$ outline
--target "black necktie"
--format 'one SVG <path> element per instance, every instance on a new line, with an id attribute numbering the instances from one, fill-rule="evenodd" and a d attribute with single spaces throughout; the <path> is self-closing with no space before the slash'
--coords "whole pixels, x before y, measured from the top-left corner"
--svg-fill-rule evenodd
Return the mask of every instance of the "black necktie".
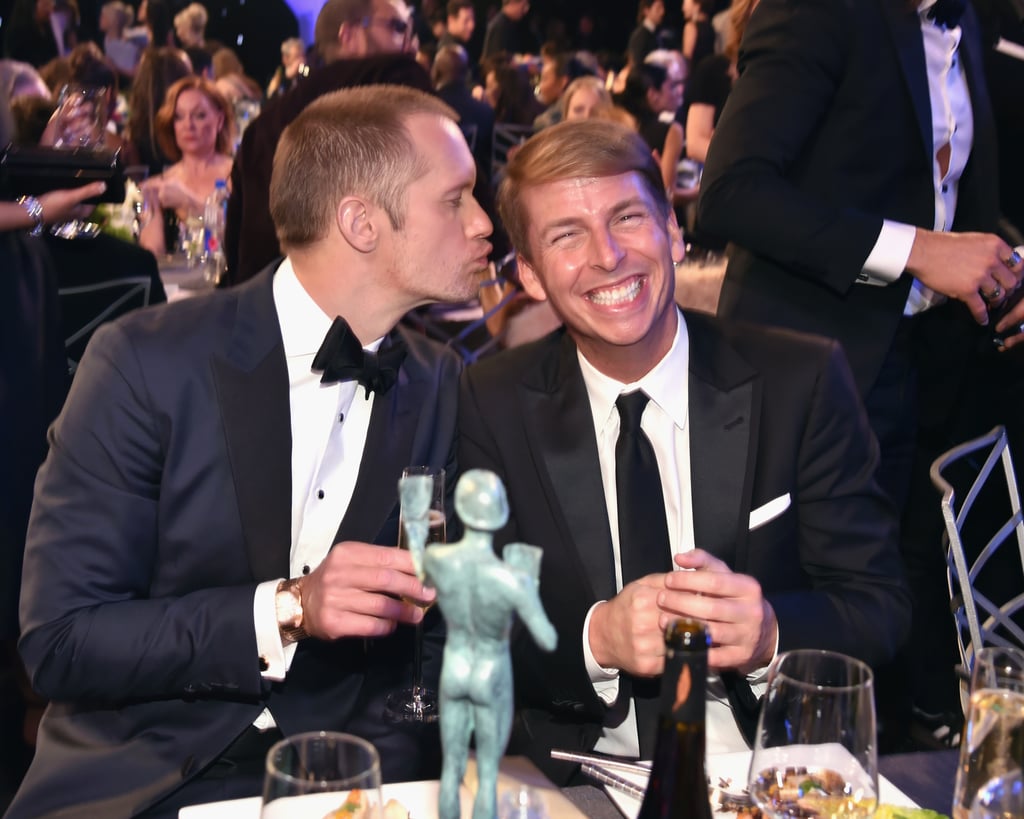
<path id="1" fill-rule="evenodd" d="M 383 394 L 395 383 L 400 366 L 406 354 L 405 345 L 399 341 L 376 353 L 364 350 L 344 319 L 338 316 L 332 324 L 313 361 L 312 371 L 323 373 L 321 383 L 327 384 L 343 381 L 355 380 L 366 389 L 366 399 L 371 391 Z"/>
<path id="2" fill-rule="evenodd" d="M 967 4 L 967 0 L 936 0 L 935 4 L 929 9 L 926 16 L 937 24 L 941 24 L 948 29 L 958 26 L 961 17 L 965 10 Z"/>
<path id="3" fill-rule="evenodd" d="M 623 586 L 634 580 L 652 573 L 663 573 L 671 570 L 671 554 L 660 473 L 653 447 L 641 428 L 641 417 L 650 398 L 640 390 L 632 393 L 620 395 L 616 402 L 620 418 L 620 428 L 615 450 L 620 562 Z M 659 703 L 659 679 L 628 677 L 635 701 L 640 754 L 642 759 L 651 759 L 654 751 Z M 627 684 L 621 693 L 625 694 L 630 690 Z"/>

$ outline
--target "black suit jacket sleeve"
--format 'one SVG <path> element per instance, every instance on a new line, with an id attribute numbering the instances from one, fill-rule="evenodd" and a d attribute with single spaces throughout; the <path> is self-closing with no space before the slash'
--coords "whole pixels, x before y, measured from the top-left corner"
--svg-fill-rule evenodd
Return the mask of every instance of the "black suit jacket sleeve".
<path id="1" fill-rule="evenodd" d="M 167 427 L 161 427 L 162 409 L 150 405 L 149 380 L 120 325 L 108 324 L 95 333 L 63 412 L 50 432 L 50 454 L 40 473 L 27 542 L 21 610 L 23 633 L 20 648 L 36 690 L 50 699 L 116 703 L 132 697 L 150 699 L 204 693 L 257 697 L 261 688 L 253 624 L 252 603 L 256 582 L 243 582 L 236 572 L 235 584 L 197 576 L 193 590 L 174 595 L 153 595 L 156 564 L 175 557 L 160 552 L 174 547 L 172 541 L 158 537 L 158 500 L 164 475 Z M 216 526 L 208 532 L 212 542 L 217 537 Z"/>
<path id="2" fill-rule="evenodd" d="M 853 285 L 878 236 L 883 216 L 846 204 L 859 199 L 846 185 L 867 185 L 882 172 L 888 173 L 884 119 L 874 123 L 863 142 L 841 148 L 836 143 L 850 140 L 851 129 L 860 139 L 855 98 L 869 92 L 848 75 L 869 67 L 850 63 L 855 36 L 866 33 L 856 19 L 864 5 L 837 0 L 763 0 L 752 16 L 743 41 L 738 77 L 715 129 L 702 179 L 698 218 L 702 228 L 765 256 L 792 271 L 814 278 L 840 294 Z M 898 70 L 889 79 L 900 93 Z M 869 178 L 857 182 L 858 173 Z"/>

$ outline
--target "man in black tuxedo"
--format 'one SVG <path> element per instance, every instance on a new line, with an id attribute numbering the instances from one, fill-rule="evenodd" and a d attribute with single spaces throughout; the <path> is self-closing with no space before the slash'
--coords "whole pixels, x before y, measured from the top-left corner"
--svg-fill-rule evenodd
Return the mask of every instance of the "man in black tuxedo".
<path id="1" fill-rule="evenodd" d="M 378 83 L 404 85 L 426 91 L 431 89 L 429 75 L 415 60 L 412 53 L 413 35 L 411 13 L 404 0 L 327 0 L 320 11 L 315 26 L 315 46 L 318 57 L 324 64 L 289 92 L 268 102 L 245 132 L 233 166 L 225 229 L 225 248 L 227 263 L 225 283 L 236 284 L 249 279 L 280 254 L 268 203 L 272 161 L 277 143 L 284 128 L 310 103 L 322 95 L 339 89 Z"/>
<path id="2" fill-rule="evenodd" d="M 868 0 L 864 2 L 761 0 L 744 35 L 736 82 L 715 131 L 702 181 L 697 220 L 702 228 L 734 243 L 718 309 L 721 315 L 828 335 L 842 342 L 881 448 L 880 482 L 905 512 L 902 550 L 916 599 L 914 645 L 923 649 L 901 681 L 931 659 L 948 678 L 948 700 L 955 703 L 951 658 L 939 647 L 924 643 L 948 618 L 941 552 L 936 548 L 941 524 L 926 470 L 939 452 L 998 423 L 975 409 L 1006 406 L 988 393 L 993 384 L 969 384 L 975 373 L 1003 370 L 996 383 L 1019 378 L 1019 363 L 995 360 L 987 313 L 1018 285 L 1024 262 L 1000 236 L 997 152 L 976 16 L 965 0 Z M 938 697 L 928 711 L 943 710 Z M 971 395 L 991 396 L 974 405 Z"/>
<path id="3" fill-rule="evenodd" d="M 514 157 L 499 196 L 499 210 L 517 251 L 521 282 L 531 297 L 549 300 L 566 329 L 468 368 L 459 393 L 460 466 L 493 468 L 506 482 L 513 518 L 496 542 L 519 540 L 542 546 L 541 599 L 560 635 L 558 653 L 540 658 L 526 639 L 514 643 L 518 715 L 510 750 L 527 753 L 558 782 L 573 772 L 547 758 L 552 747 L 591 749 L 649 758 L 654 725 L 649 682 L 663 667 L 663 629 L 673 616 L 688 615 L 707 622 L 713 640 L 709 661 L 719 676 L 708 702 L 708 750 L 721 751 L 746 747 L 738 726 L 756 712 L 750 689 L 760 690 L 765 667 L 777 651 L 809 646 L 843 651 L 876 665 L 892 656 L 907 632 L 909 606 L 896 551 L 895 511 L 874 481 L 877 450 L 839 345 L 817 337 L 731 324 L 675 308 L 673 267 L 683 259 L 683 243 L 656 163 L 640 137 L 619 125 L 591 120 L 559 124 L 536 135 Z M 660 496 L 662 508 L 634 524 L 640 471 L 622 469 L 629 452 L 618 452 L 626 437 L 648 440 L 658 471 L 648 496 Z M 637 396 L 644 402 L 639 421 L 630 406 Z M 631 416 L 643 434 L 629 433 Z"/>
<path id="4" fill-rule="evenodd" d="M 433 96 L 397 86 L 370 86 L 328 94 L 307 108 L 281 136 L 271 183 L 271 208 L 286 257 L 241 287 L 130 314 L 97 330 L 82 361 L 63 411 L 51 431 L 49 457 L 40 471 L 26 549 L 19 647 L 36 689 L 52 701 L 42 721 L 36 757 L 8 817 L 176 816 L 180 805 L 259 793 L 266 751 L 275 738 L 309 730 L 343 730 L 364 736 L 378 746 L 385 780 L 421 778 L 438 754 L 419 734 L 382 721 L 384 697 L 409 681 L 411 630 L 395 628 L 423 618 L 417 606 L 401 601 L 433 599 L 415 577 L 409 555 L 397 549 L 397 479 L 409 463 L 455 469 L 455 408 L 459 360 L 426 339 L 393 328 L 408 310 L 434 300 L 466 300 L 487 260 L 491 223 L 471 195 L 476 169 L 450 109 Z"/>

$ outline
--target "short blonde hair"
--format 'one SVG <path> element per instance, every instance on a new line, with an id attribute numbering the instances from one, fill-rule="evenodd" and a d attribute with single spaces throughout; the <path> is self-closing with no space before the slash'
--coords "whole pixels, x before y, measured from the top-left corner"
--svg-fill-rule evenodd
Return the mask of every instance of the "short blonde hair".
<path id="1" fill-rule="evenodd" d="M 205 34 L 205 30 L 208 20 L 208 12 L 200 3 L 192 2 L 174 17 L 175 31 L 184 46 L 197 46 L 202 44 Z"/>
<path id="2" fill-rule="evenodd" d="M 595 76 L 586 75 L 574 79 L 567 87 L 563 93 L 561 100 L 561 111 L 563 120 L 568 118 L 572 98 L 580 89 L 587 88 L 593 91 L 599 98 L 599 106 L 612 106 L 612 99 L 610 93 L 605 86 L 604 81 Z"/>
<path id="3" fill-rule="evenodd" d="M 523 203 L 523 191 L 534 186 L 571 178 L 600 178 L 635 172 L 649 193 L 660 217 L 667 219 L 671 209 L 664 186 L 660 169 L 646 143 L 636 132 L 618 123 L 599 119 L 589 119 L 563 123 L 544 129 L 527 141 L 509 163 L 497 197 L 498 211 L 513 247 L 529 262 L 533 262 L 529 239 L 530 217 Z"/>
<path id="4" fill-rule="evenodd" d="M 406 125 L 411 115 L 428 114 L 456 121 L 458 115 L 438 98 L 407 86 L 370 85 L 336 91 L 322 96 L 305 108 L 283 133 L 274 156 L 269 196 L 270 211 L 282 249 L 306 246 L 326 236 L 338 203 L 347 196 L 362 195 L 385 210 L 394 229 L 403 229 L 406 212 L 406 186 L 428 171 Z"/>

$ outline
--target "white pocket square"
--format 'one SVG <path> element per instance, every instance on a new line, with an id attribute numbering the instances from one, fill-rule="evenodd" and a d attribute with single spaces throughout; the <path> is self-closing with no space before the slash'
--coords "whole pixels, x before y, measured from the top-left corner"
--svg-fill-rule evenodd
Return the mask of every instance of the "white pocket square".
<path id="1" fill-rule="evenodd" d="M 790 507 L 791 503 L 791 497 L 789 492 L 776 498 L 751 511 L 749 519 L 749 530 L 753 530 L 778 517 Z"/>

